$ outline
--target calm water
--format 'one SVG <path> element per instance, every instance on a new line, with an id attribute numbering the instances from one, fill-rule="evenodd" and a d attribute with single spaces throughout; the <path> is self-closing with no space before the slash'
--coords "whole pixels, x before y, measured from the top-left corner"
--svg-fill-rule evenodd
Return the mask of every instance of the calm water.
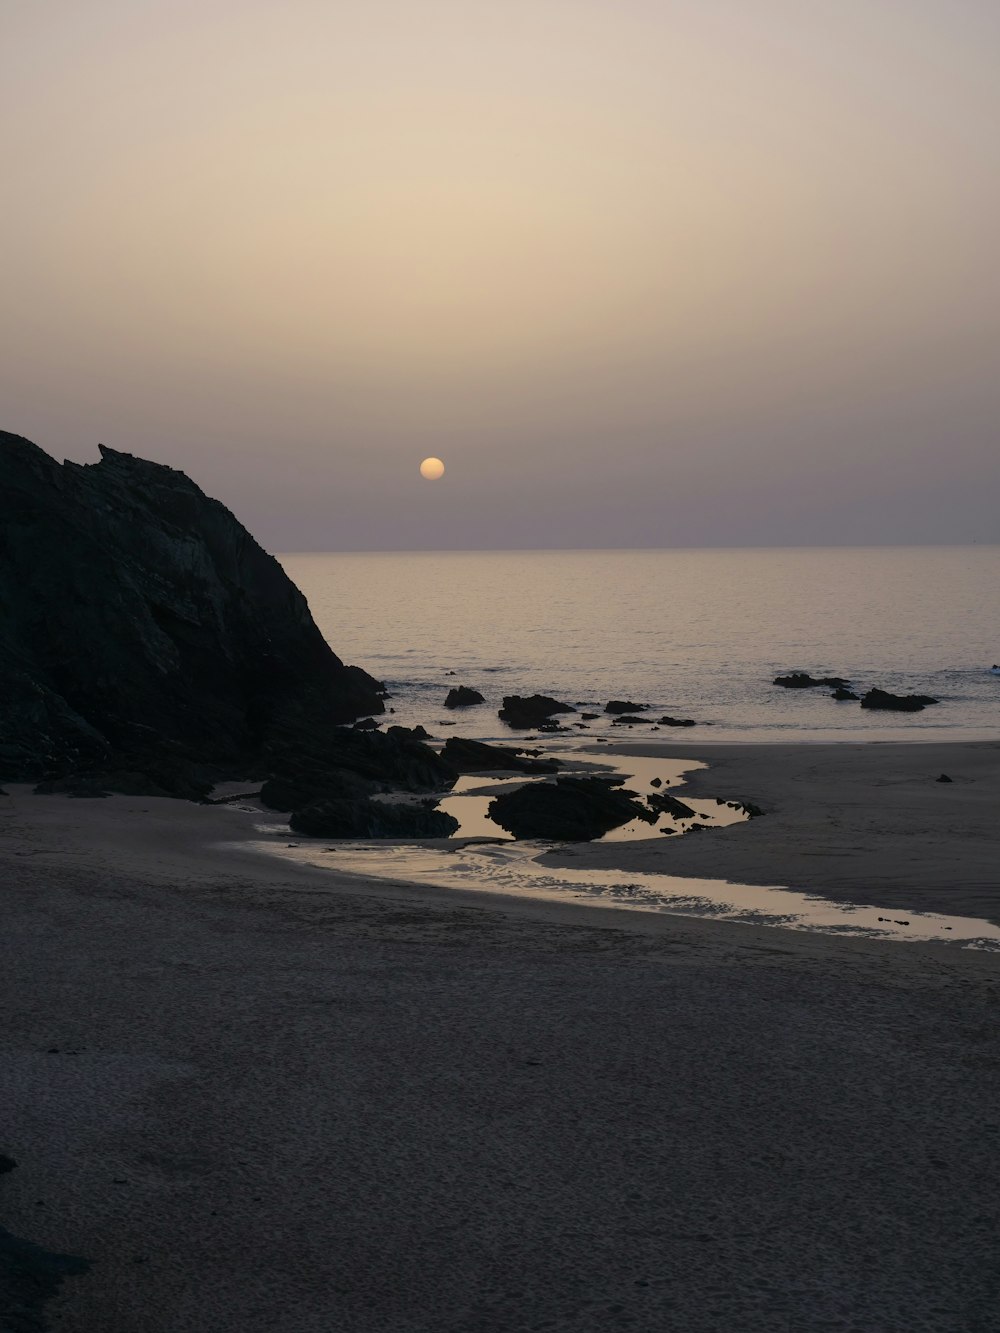
<path id="1" fill-rule="evenodd" d="M 282 565 L 308 598 L 316 622 L 338 654 L 387 682 L 398 720 L 444 734 L 441 723 L 459 720 L 462 733 L 486 738 L 512 735 L 495 716 L 503 694 L 542 692 L 602 706 L 610 697 L 627 698 L 707 726 L 659 733 L 668 739 L 759 740 L 959 739 L 1000 736 L 1000 680 L 987 669 L 1000 659 L 1000 547 L 339 554 L 282 555 Z M 847 676 L 859 687 L 932 694 L 943 702 L 916 715 L 877 714 L 831 699 L 827 690 L 789 691 L 769 684 L 775 673 L 791 669 Z M 441 706 L 448 687 L 462 683 L 480 689 L 488 705 L 451 715 Z M 603 720 L 590 727 L 590 737 L 612 733 Z M 635 739 L 647 731 L 615 729 L 616 735 Z"/>

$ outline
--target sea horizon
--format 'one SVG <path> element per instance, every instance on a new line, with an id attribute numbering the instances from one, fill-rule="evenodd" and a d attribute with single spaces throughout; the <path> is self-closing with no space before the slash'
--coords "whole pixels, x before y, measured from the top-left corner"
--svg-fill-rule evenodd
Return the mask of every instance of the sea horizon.
<path id="1" fill-rule="evenodd" d="M 989 739 L 1000 735 L 1000 680 L 988 670 L 1000 657 L 994 626 L 1000 621 L 1000 544 L 962 546 L 866 547 L 604 548 L 523 551 L 299 552 L 278 557 L 306 597 L 322 634 L 342 659 L 359 665 L 387 684 L 396 721 L 433 728 L 458 724 L 462 733 L 488 740 L 512 736 L 496 714 L 505 694 L 546 693 L 593 713 L 615 697 L 648 705 L 649 713 L 695 721 L 695 726 L 657 734 L 686 742 Z M 861 693 L 871 688 L 930 695 L 941 702 L 909 715 L 862 710 L 858 702 L 831 700 L 829 689 L 789 690 L 773 685 L 774 676 L 795 670 L 845 677 Z M 448 687 L 465 684 L 484 693 L 486 705 L 449 714 L 442 707 Z M 579 739 L 598 734 L 639 740 L 645 728 L 628 730 L 600 718 L 579 726 Z"/>

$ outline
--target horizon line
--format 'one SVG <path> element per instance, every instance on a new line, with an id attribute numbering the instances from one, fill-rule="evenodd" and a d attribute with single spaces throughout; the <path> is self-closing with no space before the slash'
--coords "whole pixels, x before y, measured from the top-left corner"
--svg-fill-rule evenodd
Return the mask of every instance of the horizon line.
<path id="1" fill-rule="evenodd" d="M 389 547 L 317 548 L 277 551 L 272 554 L 287 556 L 371 554 L 375 555 L 468 554 L 556 554 L 720 551 L 778 551 L 915 550 L 936 549 L 969 550 L 979 547 L 987 549 L 1000 548 L 1000 538 L 990 541 L 899 543 L 804 543 L 673 546 L 647 546 L 459 547 Z"/>

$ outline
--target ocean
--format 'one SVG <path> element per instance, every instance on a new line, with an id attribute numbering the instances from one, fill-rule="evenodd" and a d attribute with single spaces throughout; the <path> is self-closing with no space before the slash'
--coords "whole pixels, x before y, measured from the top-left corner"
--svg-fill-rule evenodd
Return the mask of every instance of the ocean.
<path id="1" fill-rule="evenodd" d="M 307 598 L 319 628 L 338 655 L 387 682 L 395 721 L 441 733 L 442 724 L 457 724 L 461 734 L 490 740 L 513 736 L 495 715 L 504 695 L 540 692 L 599 711 L 612 697 L 647 704 L 652 712 L 696 720 L 696 728 L 661 730 L 656 739 L 730 741 L 962 740 L 1000 737 L 1000 678 L 988 670 L 1000 658 L 1000 546 L 961 547 L 526 551 L 283 554 L 280 562 Z M 870 687 L 933 695 L 941 702 L 914 715 L 878 713 L 831 699 L 829 689 L 790 690 L 772 685 L 774 675 L 792 670 L 845 676 L 860 694 Z M 449 687 L 468 684 L 485 695 L 487 705 L 450 713 L 442 705 Z M 615 728 L 601 717 L 578 737 L 652 738 L 648 727 Z"/>

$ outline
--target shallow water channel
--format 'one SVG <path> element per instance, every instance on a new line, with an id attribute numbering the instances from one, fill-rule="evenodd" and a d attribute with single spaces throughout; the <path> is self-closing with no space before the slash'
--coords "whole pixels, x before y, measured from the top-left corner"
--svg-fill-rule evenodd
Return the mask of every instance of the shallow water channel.
<path id="1" fill-rule="evenodd" d="M 873 938 L 918 941 L 936 940 L 1000 952 L 1000 926 L 984 920 L 837 902 L 786 888 L 742 885 L 725 881 L 614 869 L 552 867 L 541 863 L 539 857 L 556 849 L 564 856 L 587 844 L 517 841 L 489 819 L 486 808 L 497 793 L 538 779 L 506 774 L 463 776 L 437 807 L 459 820 L 459 830 L 449 839 L 355 842 L 303 837 L 272 818 L 258 824 L 262 850 L 301 863 L 365 878 L 399 881 L 523 898 L 586 902 L 594 905 Z M 747 819 L 743 808 L 720 800 L 688 797 L 683 791 L 683 774 L 706 766 L 693 760 L 668 760 L 626 755 L 574 753 L 561 772 L 568 774 L 600 771 L 625 776 L 625 788 L 640 795 L 669 790 L 695 812 L 685 820 L 661 813 L 654 824 L 638 819 L 605 835 L 600 843 L 654 840 L 666 836 L 711 836 L 710 830 Z"/>

